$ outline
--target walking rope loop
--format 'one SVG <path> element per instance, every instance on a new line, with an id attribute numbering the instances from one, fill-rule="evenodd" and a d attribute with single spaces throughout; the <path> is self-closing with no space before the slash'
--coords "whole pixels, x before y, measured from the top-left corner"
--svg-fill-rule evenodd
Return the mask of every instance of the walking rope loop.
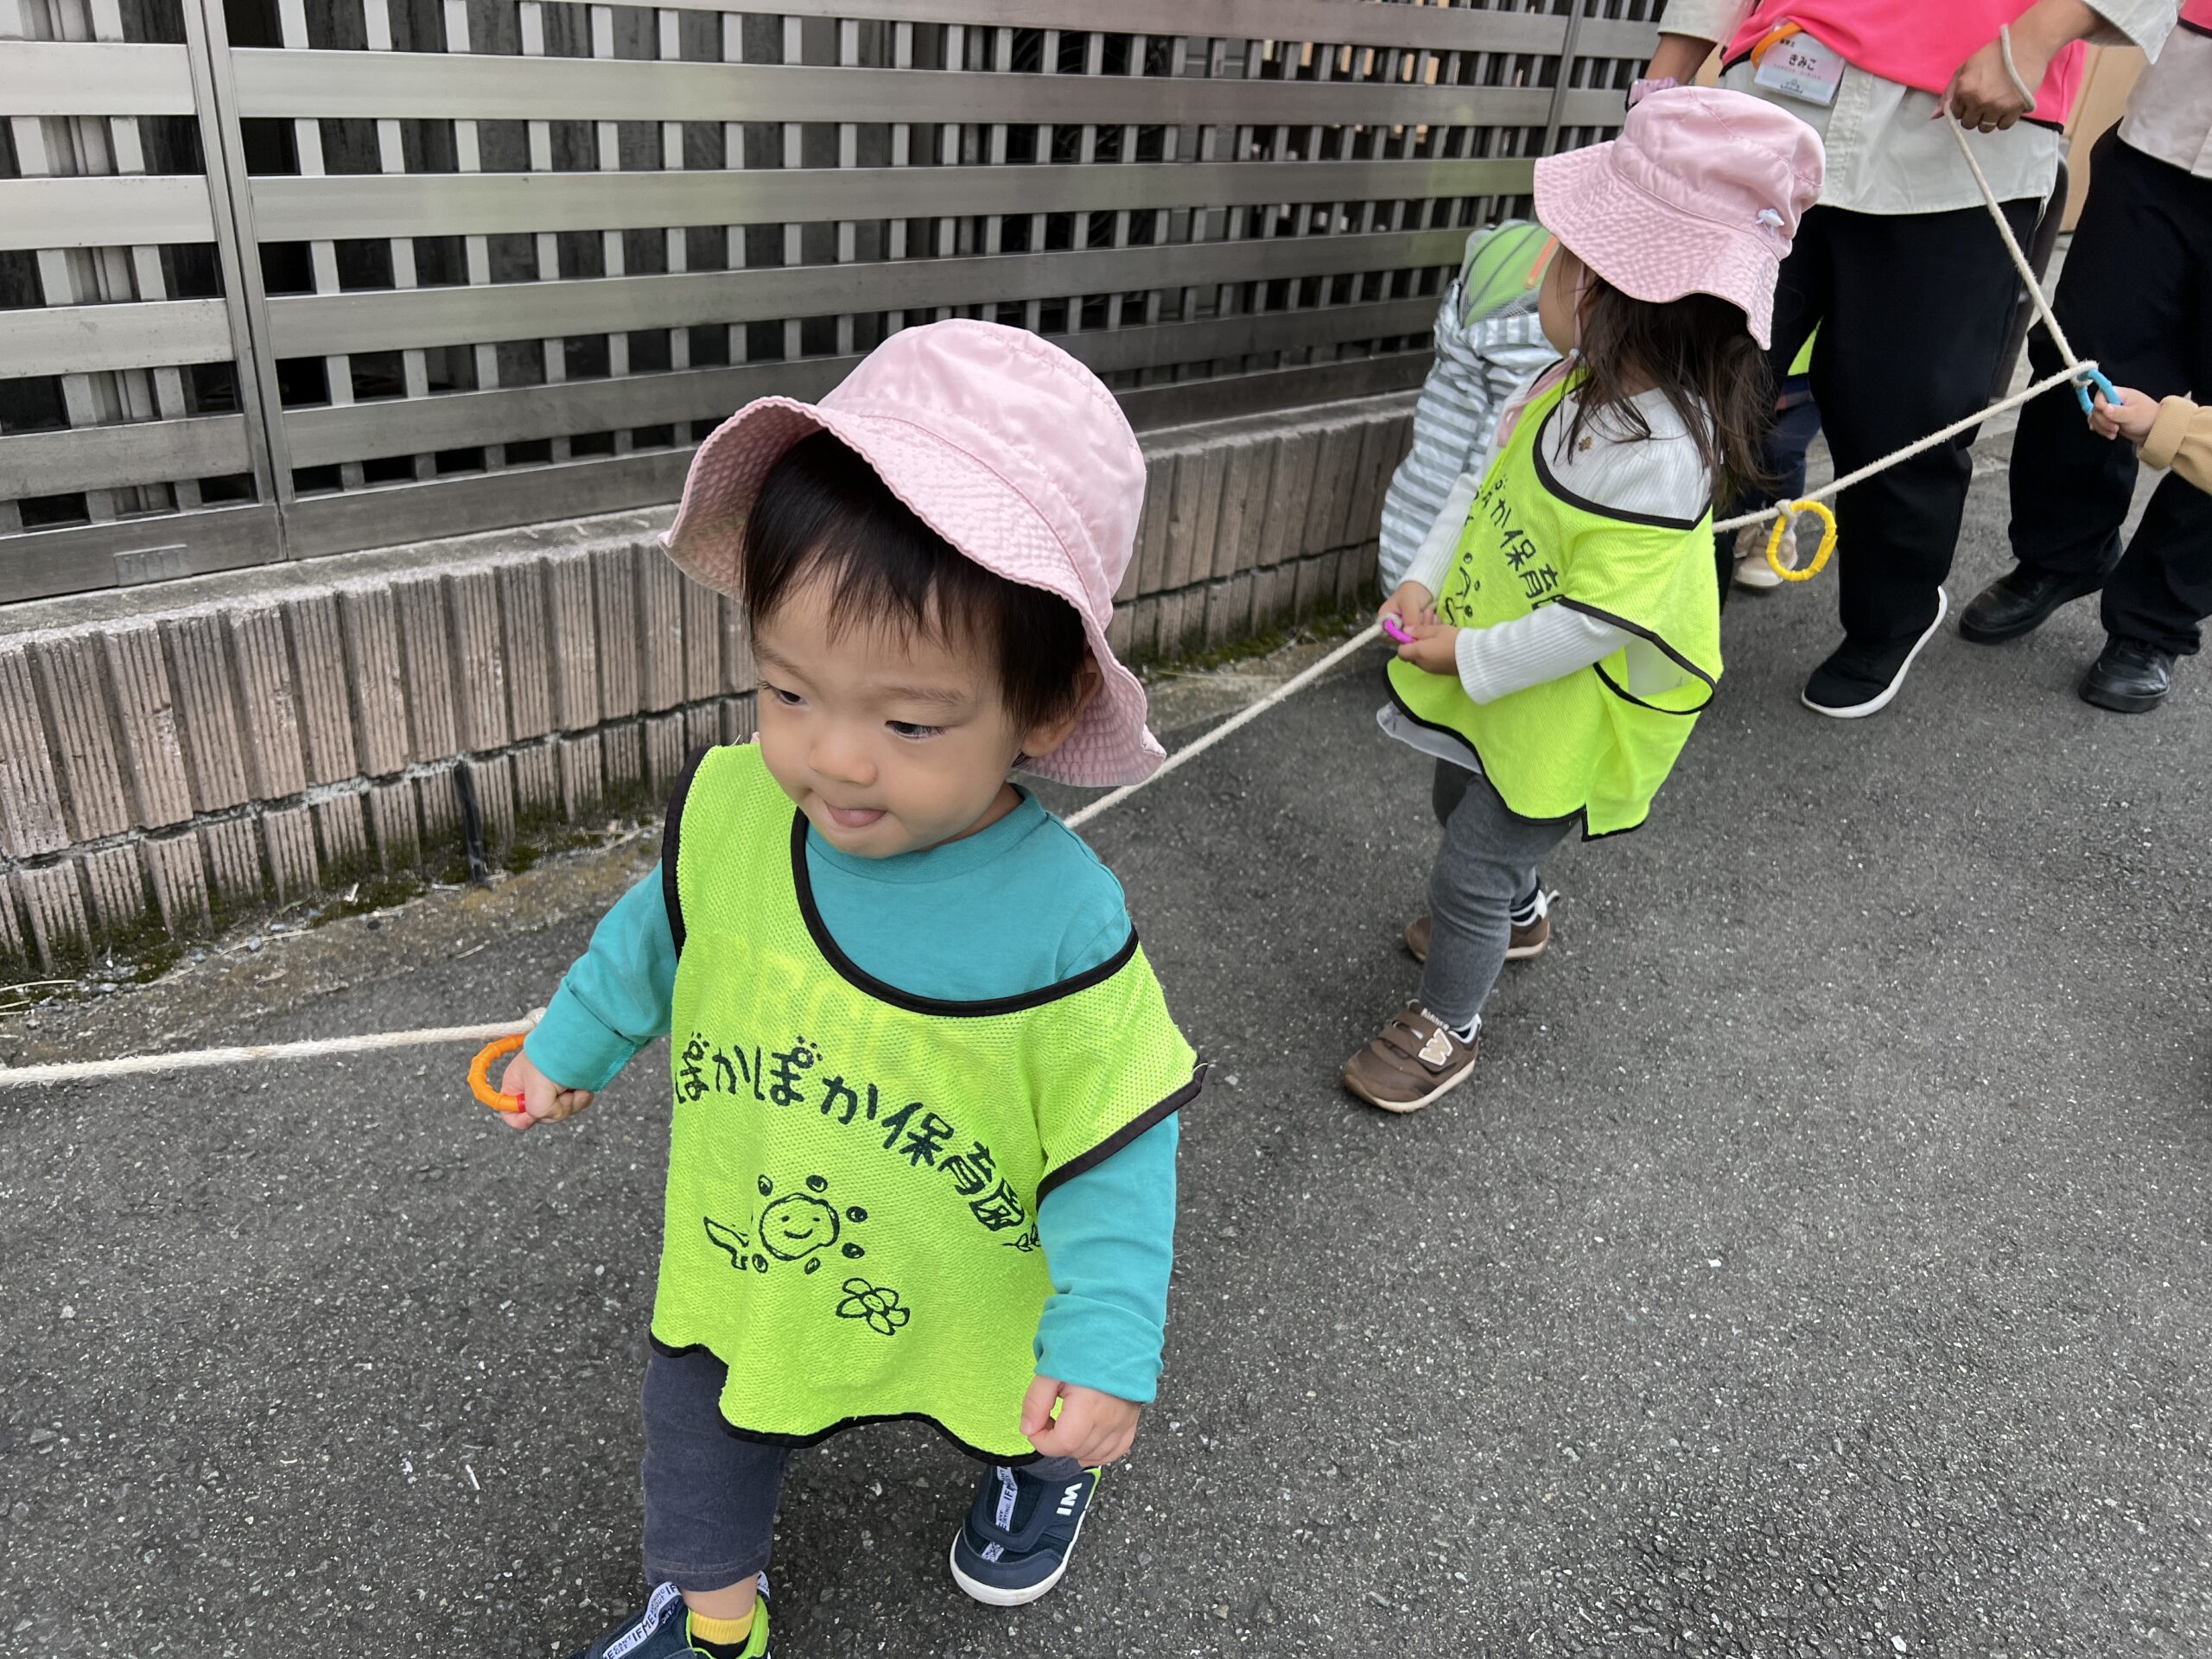
<path id="1" fill-rule="evenodd" d="M 520 1050 L 525 1041 L 526 1033 L 501 1036 L 481 1049 L 472 1062 L 467 1078 L 472 1091 L 480 1102 L 493 1110 L 505 1113 L 512 1111 L 514 1096 L 500 1093 L 489 1081 L 489 1068 L 500 1057 Z"/>
<path id="2" fill-rule="evenodd" d="M 1788 582 L 1805 582 L 1818 575 L 1828 562 L 1838 540 L 1838 527 L 1834 513 L 1821 500 L 1808 499 L 1793 502 L 1780 509 L 1764 548 L 1764 561 L 1778 577 Z M 1781 554 L 1786 538 L 1791 539 L 1796 515 L 1801 512 L 1812 513 L 1822 522 L 1823 531 L 1812 561 L 1802 569 L 1784 561 Z"/>
<path id="3" fill-rule="evenodd" d="M 1798 499 L 1734 517 L 1714 524 L 1716 533 L 1727 533 L 1777 518 L 1786 523 L 1790 515 L 1824 501 L 1880 473 L 1974 429 L 1993 416 L 2026 403 L 2056 387 L 2070 385 L 2085 414 L 2091 410 L 2090 386 L 2101 391 L 2108 402 L 2118 403 L 2117 393 L 2094 359 L 2077 359 L 1967 140 L 1963 128 L 1954 119 L 1949 125 L 2008 253 L 2064 365 L 2062 369 L 1968 416 L 1848 474 Z M 1770 550 L 1769 562 L 1788 579 L 1804 580 L 1820 565 L 1834 537 L 1823 537 L 1823 550 L 1803 575 L 1793 577 Z"/>
<path id="4" fill-rule="evenodd" d="M 1951 129 L 2018 271 L 2066 367 L 2040 381 L 1798 499 L 1719 522 L 1715 532 L 1728 532 L 1774 518 L 1765 553 L 1769 565 L 1787 581 L 1808 581 L 1826 566 L 1837 542 L 1836 523 L 1825 500 L 1865 480 L 1968 431 L 1994 414 L 2024 404 L 2055 387 L 2071 384 L 2085 411 L 2091 407 L 2088 386 L 2094 383 L 2114 404 L 2118 396 L 2093 359 L 2077 359 L 1961 128 L 1954 120 Z M 444 1043 L 494 1039 L 474 1058 L 468 1076 L 473 1093 L 487 1106 L 505 1113 L 515 1096 L 499 1094 L 489 1082 L 489 1068 L 500 1056 L 518 1050 L 544 1010 L 539 1008 L 524 1020 L 493 1025 L 427 1028 L 282 1044 L 250 1046 L 0 1069 L 0 1089 L 207 1067 L 250 1061 L 291 1060 Z M 1077 830 L 1180 768 L 1381 637 L 1380 624 L 1363 629 L 1321 659 L 1173 754 L 1144 780 L 1121 787 L 1069 816 L 1066 825 Z M 1823 535 L 1813 559 L 1802 569 L 1783 563 L 1780 550 L 1796 516 L 1809 512 L 1823 522 Z"/>

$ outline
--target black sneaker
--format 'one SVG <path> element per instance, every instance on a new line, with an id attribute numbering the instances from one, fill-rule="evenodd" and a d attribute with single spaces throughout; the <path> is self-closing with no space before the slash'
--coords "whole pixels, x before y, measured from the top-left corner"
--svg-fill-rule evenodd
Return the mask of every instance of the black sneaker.
<path id="1" fill-rule="evenodd" d="M 1918 652 L 1936 633 L 1948 613 L 1948 598 L 1939 587 L 1935 617 L 1918 635 L 1874 648 L 1848 639 L 1811 674 L 1801 696 L 1805 706 L 1817 713 L 1837 719 L 1861 718 L 1877 713 L 1894 699 Z"/>
<path id="2" fill-rule="evenodd" d="M 2113 636 L 2078 688 L 2084 702 L 2116 712 L 2136 713 L 2149 711 L 2164 700 L 2171 689 L 2175 655 L 2145 641 L 2122 636 Z"/>
<path id="3" fill-rule="evenodd" d="M 984 1605 L 1007 1607 L 1032 1603 L 1049 1592 L 1065 1573 L 1103 1471 L 1085 1468 L 1071 1481 L 1045 1481 L 1020 1468 L 996 1465 L 986 1470 L 968 1516 L 950 1547 L 950 1563 L 954 1581 L 970 1597 Z"/>
<path id="4" fill-rule="evenodd" d="M 683 1659 L 704 1652 L 692 1643 L 689 1633 L 689 1612 L 676 1586 L 664 1582 L 655 1588 L 645 1609 L 615 1625 L 587 1648 L 578 1650 L 571 1659 Z M 765 1573 L 759 1579 L 755 1614 L 743 1652 L 744 1659 L 768 1659 L 769 1590 Z"/>

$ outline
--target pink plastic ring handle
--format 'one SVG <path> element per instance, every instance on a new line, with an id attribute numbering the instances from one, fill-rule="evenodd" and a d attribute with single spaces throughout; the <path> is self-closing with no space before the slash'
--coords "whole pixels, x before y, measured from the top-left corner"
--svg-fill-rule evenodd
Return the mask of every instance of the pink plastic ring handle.
<path id="1" fill-rule="evenodd" d="M 1405 631 L 1399 618 L 1391 614 L 1386 614 L 1381 618 L 1381 626 L 1385 634 L 1401 645 L 1414 643 L 1414 636 Z"/>

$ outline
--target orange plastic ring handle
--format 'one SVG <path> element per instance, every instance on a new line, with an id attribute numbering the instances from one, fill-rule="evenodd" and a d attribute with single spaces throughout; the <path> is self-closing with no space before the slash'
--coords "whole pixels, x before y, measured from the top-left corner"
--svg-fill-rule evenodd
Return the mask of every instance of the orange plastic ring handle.
<path id="1" fill-rule="evenodd" d="M 1814 500 L 1801 500 L 1782 505 L 1764 549 L 1766 563 L 1777 575 L 1788 582 L 1809 581 L 1826 566 L 1837 543 L 1838 531 L 1835 517 L 1824 503 Z M 1784 563 L 1780 554 L 1785 536 L 1789 533 L 1796 513 L 1808 511 L 1822 522 L 1823 532 L 1811 562 L 1802 569 Z"/>
<path id="2" fill-rule="evenodd" d="M 519 1108 L 519 1096 L 503 1094 L 493 1088 L 489 1080 L 490 1067 L 500 1058 L 522 1048 L 525 1039 L 525 1034 L 519 1033 L 494 1039 L 477 1054 L 469 1068 L 468 1083 L 476 1098 L 488 1108 L 504 1114 L 511 1114 Z"/>

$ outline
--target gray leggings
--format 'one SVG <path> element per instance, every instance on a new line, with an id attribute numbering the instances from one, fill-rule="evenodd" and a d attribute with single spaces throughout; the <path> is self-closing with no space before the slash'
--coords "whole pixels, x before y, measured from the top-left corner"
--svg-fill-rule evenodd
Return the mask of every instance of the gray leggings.
<path id="1" fill-rule="evenodd" d="M 1430 877 L 1431 944 L 1421 988 L 1421 1005 L 1440 1020 L 1463 1030 L 1474 1020 L 1504 963 L 1514 910 L 1530 903 L 1541 885 L 1540 865 L 1574 827 L 1573 822 L 1543 823 L 1518 817 L 1506 809 L 1490 784 L 1463 766 L 1439 760 L 1433 788 L 1433 804 L 1445 833 Z"/>
<path id="2" fill-rule="evenodd" d="M 710 1592 L 742 1582 L 766 1569 L 789 1448 L 742 1438 L 728 1430 L 718 1403 L 727 1372 L 721 1363 L 702 1350 L 672 1357 L 655 1351 L 648 1361 L 643 1393 L 645 1453 L 641 1466 L 645 1518 L 643 1551 L 647 1583 L 673 1582 L 682 1591 Z M 1039 1459 L 1022 1466 L 1022 1475 L 1056 1484 L 1074 1478 L 1080 1467 L 1070 1459 Z"/>

